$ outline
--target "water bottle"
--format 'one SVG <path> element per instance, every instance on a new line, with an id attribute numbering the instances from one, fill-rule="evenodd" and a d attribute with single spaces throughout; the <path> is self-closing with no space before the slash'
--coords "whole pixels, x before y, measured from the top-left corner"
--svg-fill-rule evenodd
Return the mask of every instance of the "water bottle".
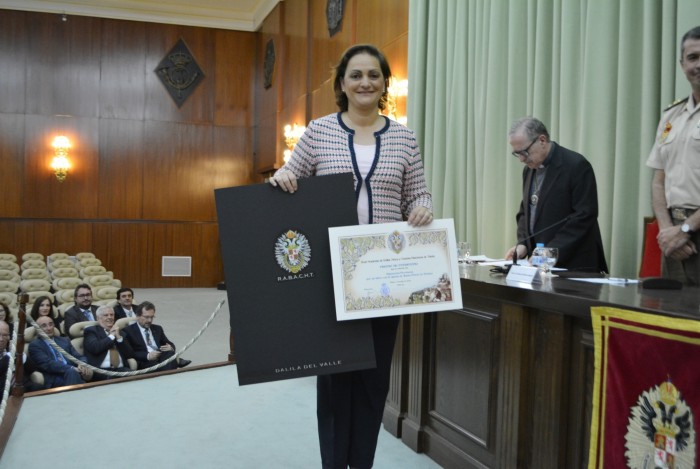
<path id="1" fill-rule="evenodd" d="M 530 263 L 533 267 L 537 267 L 541 271 L 544 269 L 546 261 L 545 254 L 545 250 L 544 243 L 537 243 L 535 248 L 530 259 Z"/>

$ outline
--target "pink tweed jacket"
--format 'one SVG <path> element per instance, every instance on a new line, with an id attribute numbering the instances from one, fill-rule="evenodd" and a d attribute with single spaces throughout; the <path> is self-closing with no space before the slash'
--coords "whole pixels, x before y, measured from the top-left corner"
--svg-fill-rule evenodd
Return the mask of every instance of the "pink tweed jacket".
<path id="1" fill-rule="evenodd" d="M 385 117 L 386 125 L 375 134 L 377 145 L 373 164 L 365 180 L 361 176 L 358 169 L 353 144 L 354 131 L 345 125 L 338 112 L 312 121 L 309 125 L 297 144 L 290 159 L 278 172 L 290 171 L 300 178 L 350 172 L 354 174 L 355 192 L 358 196 L 362 185 L 367 183 L 370 211 L 370 223 L 392 222 L 405 220 L 413 209 L 418 206 L 423 206 L 432 211 L 432 197 L 427 188 L 419 148 L 413 131 L 398 123 Z"/>

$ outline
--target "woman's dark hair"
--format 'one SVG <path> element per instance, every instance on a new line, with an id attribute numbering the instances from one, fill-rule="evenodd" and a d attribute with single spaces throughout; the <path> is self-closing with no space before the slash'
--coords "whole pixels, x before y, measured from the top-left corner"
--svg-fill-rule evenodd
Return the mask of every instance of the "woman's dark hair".
<path id="1" fill-rule="evenodd" d="M 347 66 L 351 58 L 362 53 L 368 54 L 376 58 L 379 62 L 383 77 L 385 81 L 385 86 L 377 107 L 381 110 L 385 110 L 387 99 L 387 91 L 391 75 L 391 71 L 388 62 L 382 53 L 374 46 L 367 44 L 358 44 L 347 49 L 334 69 L 334 80 L 333 87 L 337 104 L 342 113 L 348 110 L 348 100 L 346 95 L 342 89 L 341 82 L 346 72 Z"/>
<path id="2" fill-rule="evenodd" d="M 49 316 L 54 320 L 53 313 L 53 305 L 51 299 L 47 296 L 41 296 L 37 298 L 33 304 L 30 315 L 35 322 L 40 316 L 39 313 L 39 308 L 41 304 L 42 304 L 44 300 L 48 300 L 51 307 L 51 312 L 50 310 Z"/>
<path id="3" fill-rule="evenodd" d="M 13 320 L 10 309 L 8 305 L 2 302 L 0 302 L 0 310 L 3 310 L 5 313 L 5 319 L 3 320 L 9 324 L 11 324 Z"/>

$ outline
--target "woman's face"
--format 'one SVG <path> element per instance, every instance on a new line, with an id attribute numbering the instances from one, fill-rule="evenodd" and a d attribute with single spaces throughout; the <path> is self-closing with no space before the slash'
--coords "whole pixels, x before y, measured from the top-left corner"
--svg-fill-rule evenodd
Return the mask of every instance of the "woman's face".
<path id="1" fill-rule="evenodd" d="M 4 307 L 2 306 L 0 306 L 0 320 L 6 320 L 7 318 L 7 313 Z"/>
<path id="2" fill-rule="evenodd" d="M 46 316 L 50 315 L 51 311 L 51 305 L 49 299 L 44 299 L 46 300 L 43 300 L 39 307 L 39 316 Z"/>
<path id="3" fill-rule="evenodd" d="M 359 110 L 378 109 L 378 103 L 385 88 L 385 80 L 381 70 L 379 61 L 372 55 L 365 53 L 359 53 L 351 58 L 348 63 L 345 73 L 341 81 L 341 87 L 348 99 L 348 109 Z"/>

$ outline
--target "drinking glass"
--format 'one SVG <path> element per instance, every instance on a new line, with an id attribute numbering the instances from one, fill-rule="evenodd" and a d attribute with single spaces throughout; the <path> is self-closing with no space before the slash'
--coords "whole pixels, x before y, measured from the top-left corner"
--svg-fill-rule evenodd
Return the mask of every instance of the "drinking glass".
<path id="1" fill-rule="evenodd" d="M 458 263 L 469 263 L 469 258 L 471 254 L 470 249 L 470 242 L 457 242 L 458 254 Z"/>
<path id="2" fill-rule="evenodd" d="M 551 276 L 551 270 L 555 265 L 558 259 L 558 248 L 551 248 L 547 247 L 549 248 L 545 248 L 544 262 L 543 269 L 546 275 Z"/>

